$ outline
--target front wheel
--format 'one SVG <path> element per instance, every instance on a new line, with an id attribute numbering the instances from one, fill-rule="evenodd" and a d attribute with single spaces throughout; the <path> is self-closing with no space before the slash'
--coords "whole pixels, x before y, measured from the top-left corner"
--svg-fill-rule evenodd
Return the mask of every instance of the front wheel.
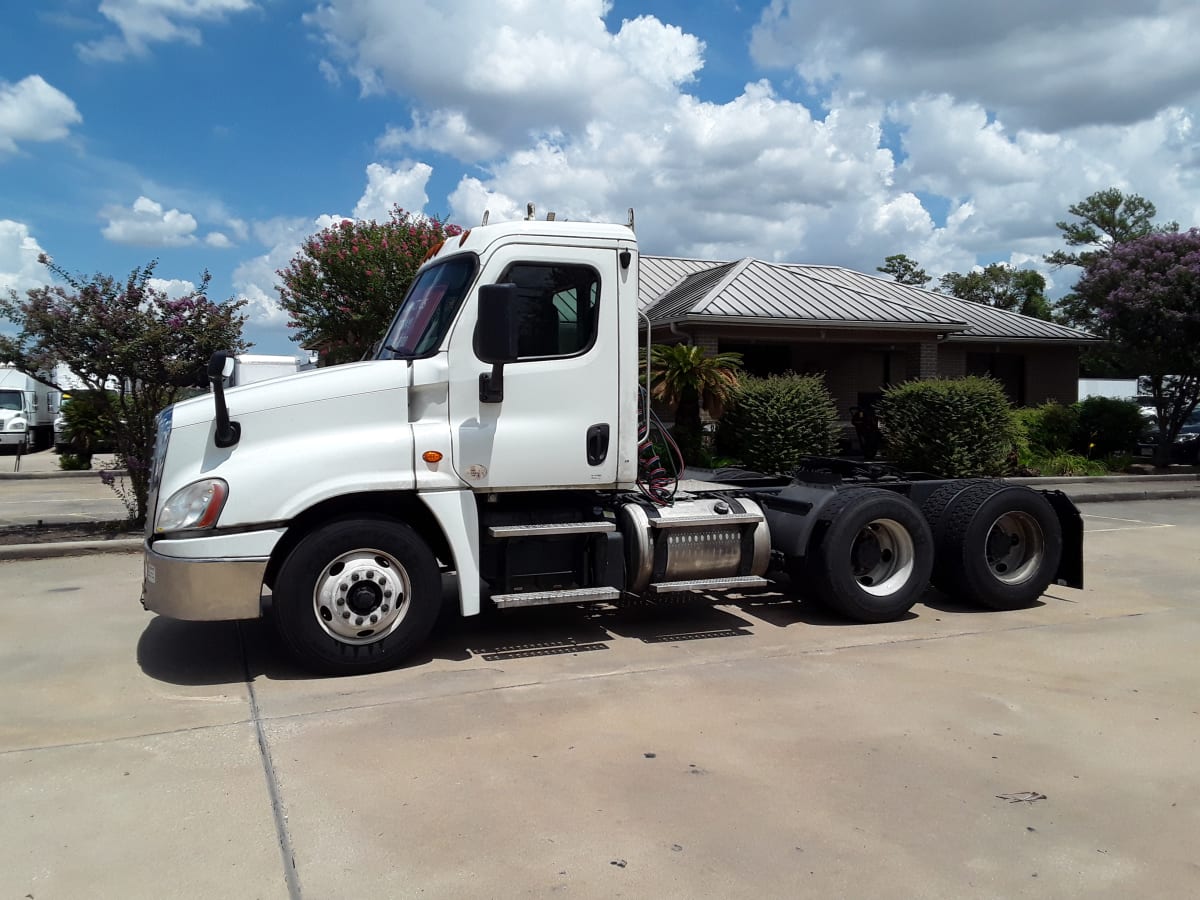
<path id="1" fill-rule="evenodd" d="M 794 567 L 793 581 L 799 578 L 803 590 L 805 581 L 822 602 L 857 622 L 874 623 L 896 620 L 909 611 L 925 590 L 933 563 L 930 529 L 914 504 L 905 497 L 883 489 L 851 488 L 839 492 L 821 511 L 814 537 L 803 563 Z"/>
<path id="2" fill-rule="evenodd" d="M 323 674 L 352 674 L 391 668 L 408 656 L 428 637 L 440 608 L 440 580 L 437 562 L 425 542 L 407 525 L 380 517 L 337 521 L 308 534 L 291 551 L 280 570 L 273 589 L 275 625 L 288 651 L 305 667 Z"/>

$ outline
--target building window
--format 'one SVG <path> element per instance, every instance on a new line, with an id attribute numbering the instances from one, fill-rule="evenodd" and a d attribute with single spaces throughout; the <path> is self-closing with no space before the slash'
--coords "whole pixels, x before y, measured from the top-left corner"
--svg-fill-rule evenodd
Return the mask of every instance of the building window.
<path id="1" fill-rule="evenodd" d="M 792 349 L 790 345 L 769 343 L 731 343 L 721 340 L 719 344 L 719 352 L 734 352 L 742 354 L 743 362 L 742 368 L 748 374 L 761 377 L 780 374 L 794 369 L 792 361 Z"/>
<path id="2" fill-rule="evenodd" d="M 1023 406 L 1025 402 L 1025 360 L 1020 353 L 966 353 L 966 374 L 971 375 L 986 375 L 995 378 L 1002 386 L 1010 402 L 1016 406 Z"/>

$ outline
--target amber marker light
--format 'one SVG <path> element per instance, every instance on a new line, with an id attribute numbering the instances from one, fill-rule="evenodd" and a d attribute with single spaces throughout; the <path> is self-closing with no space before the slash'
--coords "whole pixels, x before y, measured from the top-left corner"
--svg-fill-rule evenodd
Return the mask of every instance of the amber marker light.
<path id="1" fill-rule="evenodd" d="M 442 461 L 443 455 L 441 452 L 434 450 L 424 451 L 421 458 L 428 463 L 436 463 Z"/>

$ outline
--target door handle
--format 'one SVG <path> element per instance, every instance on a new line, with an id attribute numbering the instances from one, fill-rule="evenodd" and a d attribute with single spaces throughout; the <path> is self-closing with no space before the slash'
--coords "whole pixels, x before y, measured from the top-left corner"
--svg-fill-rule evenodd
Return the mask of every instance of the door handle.
<path id="1" fill-rule="evenodd" d="M 588 428 L 586 438 L 587 463 L 592 466 L 599 466 L 606 460 L 609 444 L 610 426 L 606 423 L 592 425 Z"/>

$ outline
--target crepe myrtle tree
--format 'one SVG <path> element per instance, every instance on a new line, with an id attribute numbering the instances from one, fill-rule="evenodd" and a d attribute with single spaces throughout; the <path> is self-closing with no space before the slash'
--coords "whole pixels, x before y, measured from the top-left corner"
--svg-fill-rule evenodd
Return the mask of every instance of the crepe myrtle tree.
<path id="1" fill-rule="evenodd" d="M 289 314 L 288 326 L 301 346 L 320 348 L 323 365 L 361 360 L 384 334 L 400 302 L 428 253 L 445 239 L 463 234 L 459 226 L 394 207 L 387 222 L 345 219 L 309 237 L 287 267 L 276 272 L 281 282 L 277 285 L 281 306 Z"/>
<path id="2" fill-rule="evenodd" d="M 28 290 L 23 300 L 14 291 L 0 301 L 0 314 L 20 327 L 19 333 L 0 342 L 0 357 L 28 371 L 49 370 L 61 362 L 73 371 L 104 407 L 103 415 L 114 424 L 117 464 L 128 472 L 129 490 L 114 484 L 130 511 L 131 524 L 138 528 L 146 523 L 150 467 L 158 412 L 180 397 L 181 392 L 206 385 L 206 362 L 216 350 L 244 351 L 248 346 L 242 338 L 244 300 L 215 302 L 206 295 L 211 276 L 204 271 L 198 287 L 182 297 L 172 298 L 149 284 L 158 261 L 134 269 L 124 281 L 105 274 L 73 275 L 42 254 L 38 260 L 63 282 Z"/>
<path id="3" fill-rule="evenodd" d="M 1194 228 L 1184 232 L 1155 232 L 1113 246 L 1104 257 L 1093 260 L 1076 286 L 1076 312 L 1082 324 L 1092 332 L 1109 340 L 1098 352 L 1112 369 L 1142 373 L 1147 377 L 1159 424 L 1157 464 L 1166 464 L 1170 446 L 1200 399 L 1200 230 Z"/>

